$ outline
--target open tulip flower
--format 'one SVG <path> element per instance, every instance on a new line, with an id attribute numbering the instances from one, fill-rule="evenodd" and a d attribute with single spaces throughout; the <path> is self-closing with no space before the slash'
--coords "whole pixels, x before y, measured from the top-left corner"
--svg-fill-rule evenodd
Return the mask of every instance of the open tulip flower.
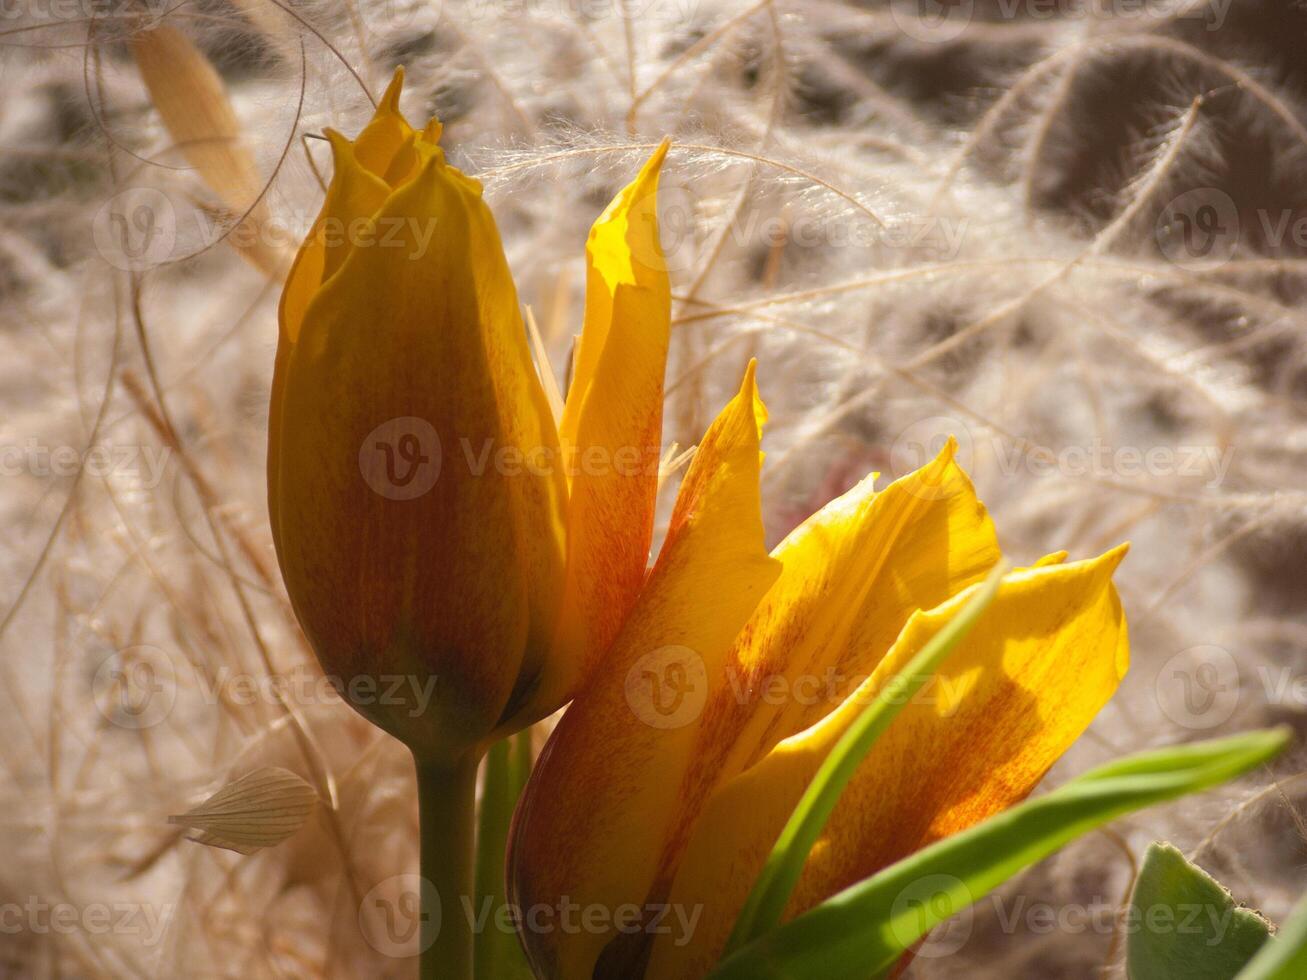
<path id="1" fill-rule="evenodd" d="M 1059 552 L 1014 572 L 1002 558 L 993 525 L 949 443 L 917 470 L 878 490 L 874 474 L 822 508 L 768 552 L 759 501 L 765 411 L 752 362 L 737 392 L 704 434 L 681 484 L 656 561 L 650 569 L 672 300 L 655 207 L 666 140 L 594 223 L 587 242 L 584 318 L 565 399 L 558 393 L 539 338 L 527 332 L 497 226 L 476 182 L 445 162 L 436 120 L 417 130 L 399 113 L 400 71 L 357 139 L 327 131 L 335 167 L 319 218 L 295 259 L 283 293 L 270 415 L 268 472 L 271 527 L 290 600 L 321 665 L 356 709 L 407 744 L 415 757 L 421 829 L 421 977 L 493 980 L 523 972 L 561 980 L 886 976 L 930 927 L 1083 832 L 1129 811 L 1204 789 L 1260 766 L 1288 743 L 1286 731 L 1261 732 L 1116 760 L 1029 801 L 1025 798 L 1113 695 L 1129 664 L 1126 624 L 1112 578 L 1126 547 L 1078 562 Z M 514 733 L 568 705 L 528 778 L 530 742 Z M 943 878 L 945 903 L 917 892 Z M 478 764 L 490 752 L 478 818 Z"/>
<path id="2" fill-rule="evenodd" d="M 759 510 L 760 436 L 765 414 L 750 367 L 741 389 L 708 430 L 685 477 L 661 552 L 622 630 L 551 736 L 519 807 L 510 862 L 512 898 L 521 909 L 559 905 L 610 910 L 606 928 L 522 930 L 532 965 L 539 976 L 568 978 L 692 978 L 710 972 L 774 843 L 824 757 L 861 710 L 953 616 L 1000 558 L 994 527 L 949 447 L 921 469 L 876 492 L 870 478 L 824 507 L 768 554 Z M 1094 559 L 1067 563 L 1061 553 L 1005 576 L 989 609 L 927 687 L 907 704 L 862 763 L 811 853 L 787 911 L 793 915 L 941 837 L 956 833 L 1023 799 L 1111 697 L 1128 666 L 1127 630 L 1111 576 L 1126 551 L 1123 546 Z"/>
<path id="3" fill-rule="evenodd" d="M 445 897 L 445 927 L 424 976 L 469 976 L 469 948 L 451 939 L 471 883 L 459 853 L 469 850 L 475 766 L 488 745 L 571 702 L 533 772 L 515 818 L 508 878 L 531 966 L 543 978 L 702 977 L 716 965 L 754 880 L 813 775 L 868 701 L 889 688 L 1001 561 L 994 528 L 949 445 L 919 470 L 878 490 L 870 477 L 811 517 L 770 553 L 765 549 L 759 487 L 764 410 L 751 364 L 739 390 L 706 432 L 682 484 L 657 561 L 649 571 L 671 299 L 654 207 L 665 143 L 594 224 L 586 248 L 586 311 L 565 404 L 551 401 L 528 339 L 500 239 L 478 184 L 445 162 L 435 121 L 417 131 L 399 113 L 400 74 L 356 140 L 329 133 L 335 169 L 320 218 L 294 263 L 282 300 L 270 428 L 269 475 L 272 527 L 288 592 L 313 649 L 357 709 L 410 745 L 418 762 L 423 818 L 423 870 Z M 1070 563 L 1062 553 L 1008 574 L 963 644 L 875 742 L 812 848 L 785 913 L 791 917 L 866 876 L 1023 800 L 1112 695 L 1128 666 L 1127 628 L 1111 578 L 1125 548 Z M 351 682 L 388 675 L 434 681 L 434 698 L 418 710 Z M 586 928 L 532 928 L 533 908 L 581 908 Z"/>

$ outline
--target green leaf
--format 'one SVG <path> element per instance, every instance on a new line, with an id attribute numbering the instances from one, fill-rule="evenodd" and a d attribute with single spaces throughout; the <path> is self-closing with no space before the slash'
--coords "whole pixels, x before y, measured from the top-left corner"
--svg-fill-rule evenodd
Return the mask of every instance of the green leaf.
<path id="1" fill-rule="evenodd" d="M 1291 733 L 1281 728 L 1140 754 L 1102 766 L 1036 799 L 1029 800 L 974 827 L 937 842 L 849 888 L 724 959 L 712 976 L 717 980 L 764 980 L 772 978 L 827 980 L 836 976 L 879 976 L 892 968 L 906 949 L 940 923 L 992 891 L 1009 878 L 1083 834 L 1115 818 L 1141 808 L 1218 785 L 1270 760 L 1288 744 Z"/>
<path id="2" fill-rule="evenodd" d="M 810 853 L 840 797 L 875 742 L 951 654 L 995 597 L 1007 564 L 1000 561 L 965 604 L 892 681 L 881 690 L 846 731 L 823 762 L 788 820 L 736 921 L 726 948 L 727 955 L 777 925 Z"/>
<path id="3" fill-rule="evenodd" d="M 1195 980 L 1232 980 L 1268 940 L 1271 925 L 1255 911 L 1239 907 L 1226 889 L 1201 869 L 1186 860 L 1181 852 L 1169 844 L 1156 842 L 1149 847 L 1136 883 L 1126 921 L 1127 943 L 1127 969 L 1130 980 L 1168 980 L 1179 977 Z"/>
<path id="4" fill-rule="evenodd" d="M 1238 980 L 1298 980 L 1307 975 L 1307 897 L 1300 901 L 1275 937 L 1263 946 L 1260 951 L 1238 976 Z"/>
<path id="5" fill-rule="evenodd" d="M 532 974 L 512 924 L 498 913 L 507 906 L 505 894 L 505 854 L 514 810 L 531 768 L 530 729 L 493 744 L 486 756 L 478 822 L 476 879 L 477 915 L 488 909 L 475 936 L 475 975 L 480 980 L 530 980 Z"/>

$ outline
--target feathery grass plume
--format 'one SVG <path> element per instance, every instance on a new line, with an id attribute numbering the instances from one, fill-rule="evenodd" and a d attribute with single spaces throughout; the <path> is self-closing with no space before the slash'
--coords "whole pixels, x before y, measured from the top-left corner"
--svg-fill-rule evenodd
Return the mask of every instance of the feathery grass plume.
<path id="1" fill-rule="evenodd" d="M 523 303 L 533 310 L 561 388 L 583 308 L 583 246 L 590 222 L 666 132 L 679 146 L 660 187 L 674 298 L 666 438 L 691 448 L 753 354 L 764 358 L 771 419 L 763 517 L 770 545 L 872 467 L 899 478 L 948 430 L 1014 557 L 1032 560 L 1048 540 L 1085 555 L 1128 537 L 1135 545 L 1116 582 L 1131 620 L 1133 668 L 1108 711 L 1048 776 L 1049 787 L 1137 748 L 1300 719 L 1307 541 L 1307 351 L 1300 191 L 1307 176 L 1307 90 L 1301 72 L 1302 9 L 1270 1 L 1128 5 L 953 4 L 970 23 L 916 17 L 912 4 L 724 0 L 522 4 L 271 1 L 288 57 L 234 5 L 144 5 L 204 51 L 238 112 L 276 228 L 307 229 L 331 168 L 323 128 L 355 132 L 398 62 L 408 66 L 407 112 L 442 117 L 454 163 L 483 181 Z M 358 921 L 369 890 L 416 866 L 410 758 L 333 697 L 277 587 L 262 482 L 276 291 L 220 250 L 141 273 L 137 304 L 128 274 L 102 260 L 92 235 L 102 203 L 125 187 L 195 182 L 183 156 L 159 156 L 158 121 L 126 41 L 141 26 L 139 6 L 11 3 L 0 20 L 0 322 L 7 354 L 0 366 L 0 505 L 7 534 L 0 583 L 0 753 L 6 862 L 0 905 L 131 903 L 143 928 L 87 936 L 28 919 L 0 945 L 0 973 L 94 977 L 201 975 L 219 961 L 251 978 L 385 976 L 408 967 Z M 1282 923 L 1301 889 L 1302 750 L 1222 791 L 1125 820 L 1031 869 L 931 941 L 912 969 L 917 978 L 1093 977 L 1120 964 L 1124 939 L 1113 923 L 1149 840 L 1169 838 L 1245 900 Z M 325 800 L 293 838 L 249 857 L 188 844 L 166 820 L 226 776 L 261 764 L 295 771 Z M 666 478 L 654 538 L 661 540 L 683 466 Z M 171 710 L 133 728 L 121 704 L 166 704 Z M 297 114 L 300 42 L 306 58 L 305 105 Z M 1046 928 L 1064 909 L 1083 929 Z"/>

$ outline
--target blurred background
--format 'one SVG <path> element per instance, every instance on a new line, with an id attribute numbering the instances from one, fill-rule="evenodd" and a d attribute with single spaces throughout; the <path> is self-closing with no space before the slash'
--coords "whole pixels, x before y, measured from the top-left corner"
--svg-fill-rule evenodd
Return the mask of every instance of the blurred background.
<path id="1" fill-rule="evenodd" d="M 0 0 L 0 500 L 5 545 L 0 560 L 0 977 L 409 977 L 413 933 L 360 914 L 415 865 L 416 816 L 409 755 L 330 695 L 287 607 L 266 523 L 264 455 L 280 275 L 318 210 L 330 167 L 323 127 L 357 133 L 397 64 L 409 72 L 402 105 L 412 121 L 439 116 L 449 159 L 484 182 L 518 284 L 562 382 L 583 299 L 582 247 L 589 224 L 665 134 L 675 139 L 663 176 L 662 225 L 676 299 L 665 440 L 691 447 L 754 355 L 770 413 L 763 495 L 771 541 L 872 469 L 889 479 L 916 468 L 953 433 L 1010 555 L 1021 563 L 1062 547 L 1078 558 L 1132 540 L 1118 579 L 1132 631 L 1134 665 L 1117 698 L 1048 778 L 1048 786 L 1124 752 L 1278 722 L 1307 729 L 1307 7 L 1288 0 L 893 0 Z M 1119 977 L 1119 911 L 1148 840 L 1168 839 L 1275 920 L 1307 886 L 1302 751 L 1226 789 L 1120 821 L 1036 867 L 935 935 L 909 977 Z M 267 765 L 298 774 L 316 799 L 288 841 L 247 855 L 190 841 L 180 815 L 231 781 Z"/>

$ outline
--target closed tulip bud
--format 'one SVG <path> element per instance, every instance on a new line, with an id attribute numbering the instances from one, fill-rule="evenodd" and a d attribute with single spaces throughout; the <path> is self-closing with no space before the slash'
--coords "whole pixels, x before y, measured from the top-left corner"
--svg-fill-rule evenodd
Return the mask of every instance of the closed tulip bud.
<path id="1" fill-rule="evenodd" d="M 481 185 L 445 162 L 437 121 L 415 130 L 399 112 L 400 72 L 369 123 L 354 141 L 329 131 L 335 170 L 321 213 L 295 261 L 284 290 L 270 416 L 269 459 L 270 514 L 279 561 L 294 610 L 324 669 L 356 709 L 430 760 L 460 758 L 554 710 L 567 699 L 611 630 L 577 627 L 602 603 L 602 623 L 624 614 L 644 573 L 652 519 L 654 476 L 596 488 L 570 476 L 553 409 L 534 363 L 517 296 L 493 216 L 481 197 Z M 667 322 L 666 278 L 657 261 L 639 273 L 591 282 L 627 297 L 587 302 L 586 337 L 594 356 L 625 329 L 610 322 L 626 302 L 654 314 L 629 320 L 652 337 L 653 358 L 621 379 L 613 377 L 617 358 L 594 370 L 586 391 L 593 410 L 575 404 L 569 411 L 569 453 L 605 415 L 604 437 L 624 443 L 626 425 L 657 453 Z M 653 251 L 642 245 L 642 258 L 658 257 L 651 196 L 656 187 L 656 162 L 642 176 L 647 222 L 632 221 L 626 235 L 653 235 Z M 621 380 L 644 398 L 616 420 L 601 396 Z M 568 532 L 570 513 L 584 504 L 587 527 Z M 604 540 L 607 569 L 585 562 Z M 592 304 L 607 317 L 602 335 L 590 324 Z"/>

